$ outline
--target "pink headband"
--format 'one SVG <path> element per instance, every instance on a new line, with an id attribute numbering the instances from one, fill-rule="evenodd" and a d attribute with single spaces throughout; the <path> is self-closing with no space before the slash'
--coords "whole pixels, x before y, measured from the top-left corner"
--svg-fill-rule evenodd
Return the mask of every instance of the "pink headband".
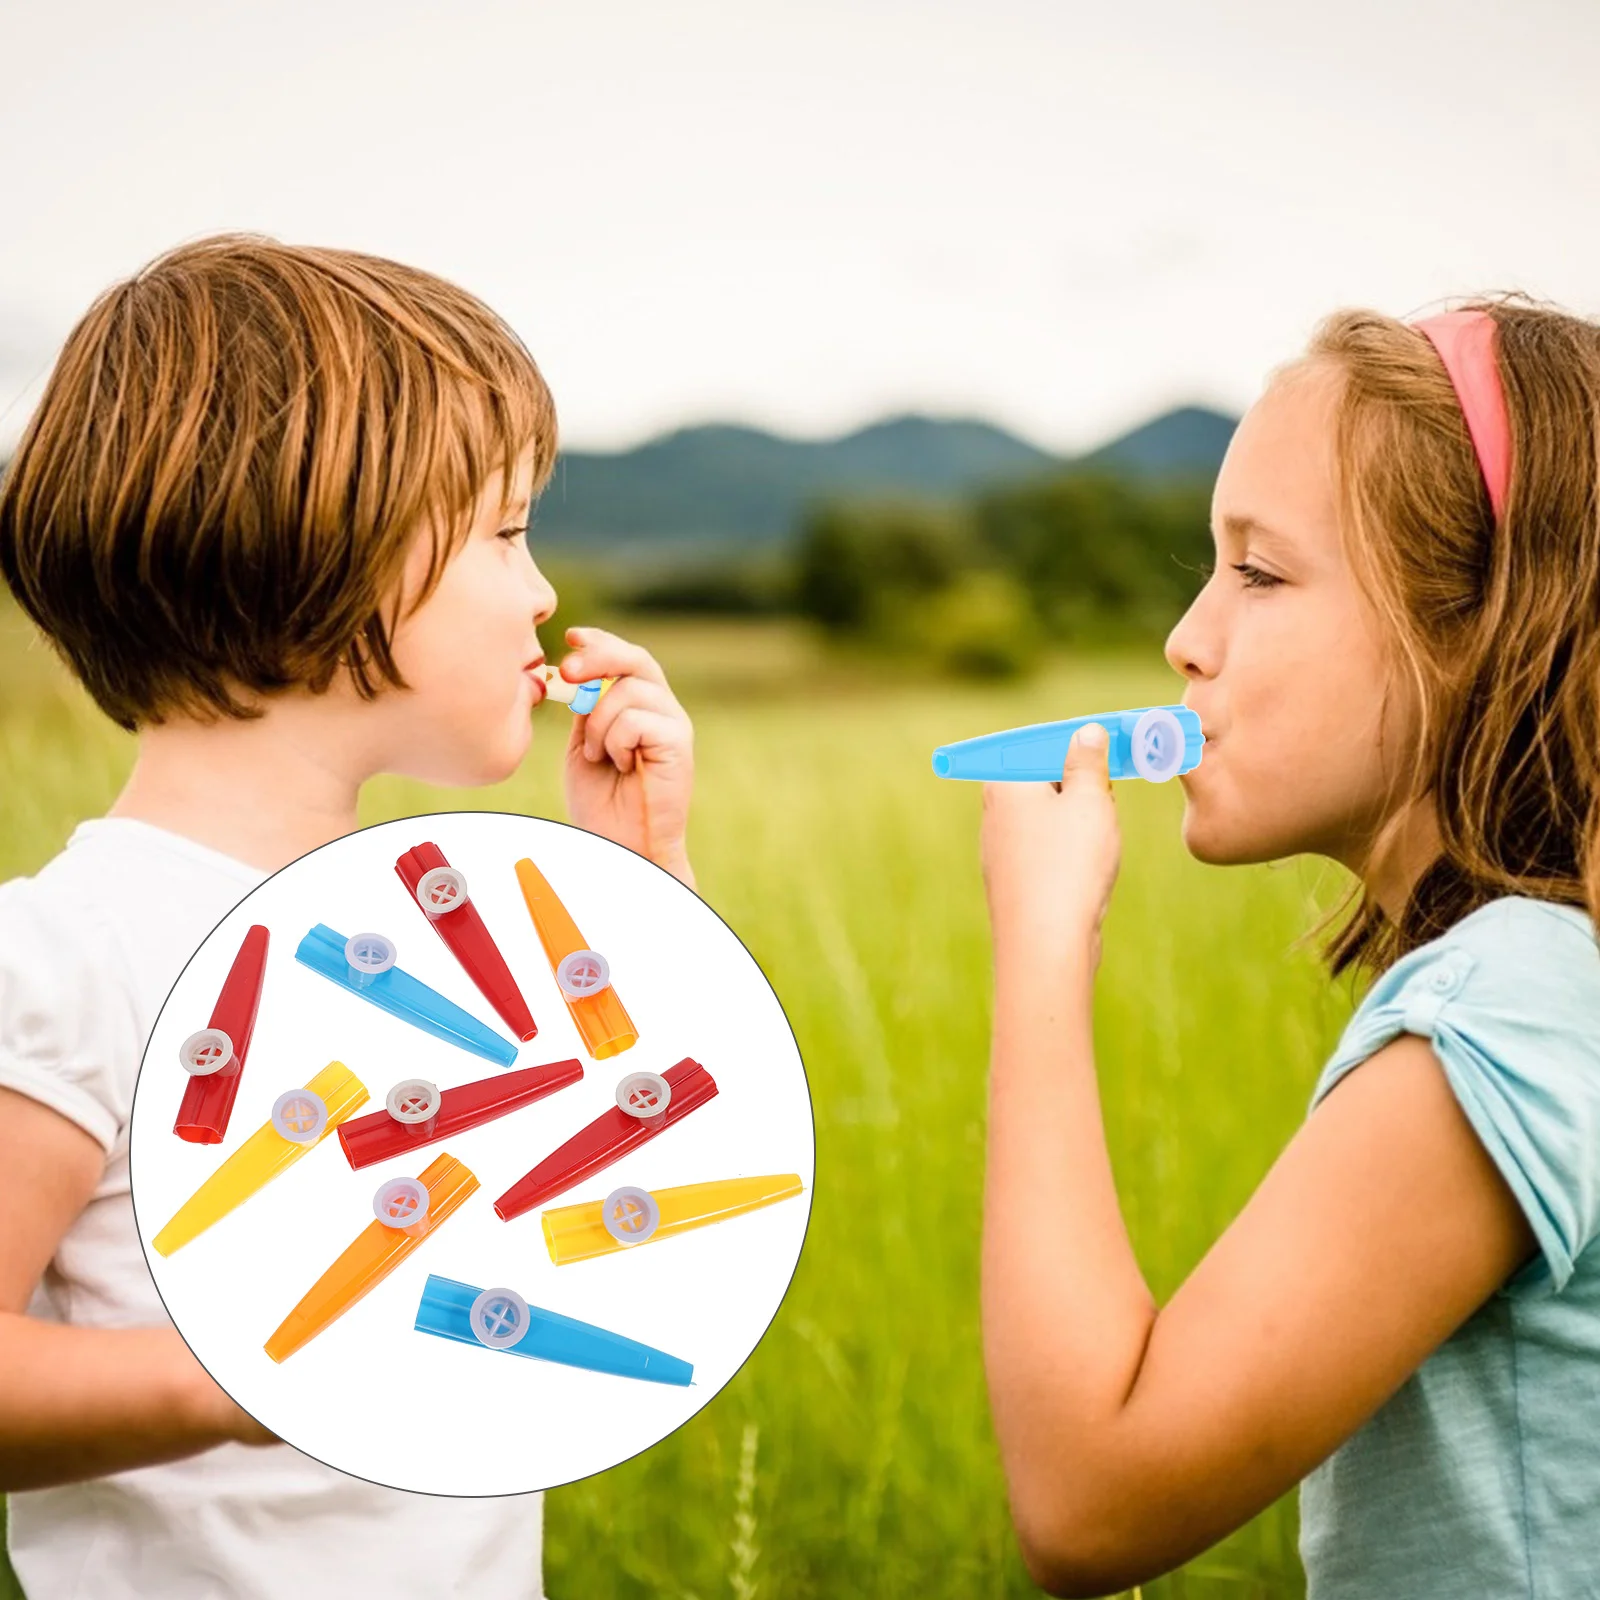
<path id="1" fill-rule="evenodd" d="M 1444 363 L 1463 412 L 1497 522 L 1502 517 L 1507 496 L 1511 459 L 1511 434 L 1495 353 L 1496 321 L 1487 313 L 1480 310 L 1461 310 L 1431 317 L 1411 325 L 1430 340 Z"/>

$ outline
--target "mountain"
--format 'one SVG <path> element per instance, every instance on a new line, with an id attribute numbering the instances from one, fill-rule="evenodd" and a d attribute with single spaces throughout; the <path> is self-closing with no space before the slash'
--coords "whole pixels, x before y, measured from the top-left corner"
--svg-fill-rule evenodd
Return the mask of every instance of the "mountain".
<path id="1" fill-rule="evenodd" d="M 1239 419 L 1203 407 L 1186 406 L 1168 412 L 1136 428 L 1081 458 L 1082 465 L 1108 468 L 1143 477 L 1215 475 Z"/>
<path id="2" fill-rule="evenodd" d="M 807 501 L 832 495 L 901 495 L 942 498 L 965 494 L 988 484 L 1063 470 L 1080 463 L 1057 457 L 985 421 L 907 415 L 884 421 L 833 440 L 797 440 L 742 426 L 716 424 L 682 429 L 625 452 L 565 452 L 537 507 L 534 538 L 538 545 L 607 549 L 779 544 L 791 534 Z M 1081 459 L 1081 463 L 1140 477 L 1215 473 L 1234 419 L 1189 406 L 1160 417 Z"/>

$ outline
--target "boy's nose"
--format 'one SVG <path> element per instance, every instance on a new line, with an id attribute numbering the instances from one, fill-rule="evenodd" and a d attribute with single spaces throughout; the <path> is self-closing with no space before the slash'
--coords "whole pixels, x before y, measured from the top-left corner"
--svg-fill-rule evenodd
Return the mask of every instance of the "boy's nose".
<path id="1" fill-rule="evenodd" d="M 539 626 L 545 623 L 555 612 L 558 600 L 557 593 L 530 556 L 531 582 L 535 626 Z"/>

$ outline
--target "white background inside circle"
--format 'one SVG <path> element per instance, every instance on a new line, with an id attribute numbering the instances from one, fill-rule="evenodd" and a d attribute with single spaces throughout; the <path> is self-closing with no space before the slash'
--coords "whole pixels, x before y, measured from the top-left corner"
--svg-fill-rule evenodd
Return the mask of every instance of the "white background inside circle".
<path id="1" fill-rule="evenodd" d="M 805 1232 L 813 1175 L 812 1116 L 799 1055 L 778 1001 L 753 961 L 717 916 L 668 875 L 598 837 L 535 818 L 463 812 L 382 824 L 313 853 L 254 890 L 198 950 L 157 1019 L 135 1094 L 130 1135 L 134 1207 L 148 1260 L 170 1314 L 210 1372 L 247 1411 L 295 1446 L 340 1469 L 399 1488 L 445 1494 L 508 1494 L 546 1487 L 605 1469 L 664 1437 L 713 1398 L 758 1342 L 787 1288 Z M 386 933 L 398 946 L 398 965 L 510 1037 L 392 869 L 399 854 L 430 839 L 463 874 L 532 1011 L 540 1033 L 520 1048 L 515 1068 L 577 1056 L 584 1080 L 492 1123 L 352 1173 L 332 1132 L 277 1180 L 168 1259 L 148 1249 L 151 1235 L 268 1116 L 275 1098 L 340 1059 L 367 1085 L 369 1114 L 400 1078 L 427 1077 L 443 1090 L 507 1071 L 408 1026 L 294 961 L 294 947 L 313 924 Z M 730 1221 L 558 1269 L 548 1259 L 537 1210 L 501 1223 L 491 1202 L 570 1135 L 613 1106 L 617 1081 L 631 1071 L 663 1072 L 690 1055 L 716 1078 L 720 1094 L 637 1151 L 549 1204 L 599 1201 L 625 1183 L 653 1190 L 747 1174 L 799 1172 L 807 1193 Z M 428 1274 L 517 1290 L 528 1302 L 651 1344 L 695 1365 L 689 1389 L 639 1382 L 486 1350 L 414 1331 L 416 1310 Z M 382 1284 L 280 1366 L 261 1345 L 326 1267 L 372 1220 L 372 1196 L 385 1178 L 418 1173 L 443 1150 L 475 1172 L 482 1187 Z M 227 1138 L 221 1146 L 189 1145 L 171 1133 L 188 1077 L 175 1058 L 180 1043 L 206 1021 L 247 928 L 258 921 L 272 930 L 261 1008 Z M 591 944 L 608 952 L 614 983 L 641 1036 L 634 1048 L 604 1063 L 588 1059 L 540 947 L 512 869 L 524 854 L 540 866 Z M 719 973 L 714 994 L 700 987 L 704 971 Z"/>

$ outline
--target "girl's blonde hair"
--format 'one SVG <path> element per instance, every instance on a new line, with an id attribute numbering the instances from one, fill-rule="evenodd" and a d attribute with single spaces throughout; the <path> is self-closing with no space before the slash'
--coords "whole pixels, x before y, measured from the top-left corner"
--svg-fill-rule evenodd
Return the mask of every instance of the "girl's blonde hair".
<path id="1" fill-rule="evenodd" d="M 1479 304 L 1497 323 L 1497 358 L 1510 421 L 1513 457 L 1507 504 L 1497 525 L 1463 415 L 1443 365 L 1427 338 L 1402 322 L 1367 311 L 1337 312 L 1317 329 L 1307 359 L 1332 365 L 1343 378 L 1337 412 L 1338 493 L 1347 554 L 1393 645 L 1394 662 L 1421 707 L 1419 737 L 1373 849 L 1386 848 L 1412 800 L 1434 805 L 1442 841 L 1441 854 L 1421 876 L 1396 924 L 1360 886 L 1314 932 L 1321 932 L 1360 902 L 1322 951 L 1331 971 L 1380 971 L 1492 899 L 1517 894 L 1581 907 L 1600 927 L 1600 325 L 1514 297 Z"/>

